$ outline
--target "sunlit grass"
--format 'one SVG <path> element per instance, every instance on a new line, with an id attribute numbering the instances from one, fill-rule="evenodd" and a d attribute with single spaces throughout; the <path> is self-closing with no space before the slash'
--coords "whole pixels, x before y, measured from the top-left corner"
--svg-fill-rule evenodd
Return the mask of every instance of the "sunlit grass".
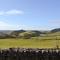
<path id="1" fill-rule="evenodd" d="M 15 47 L 28 48 L 55 48 L 57 43 L 58 43 L 58 42 L 55 41 L 57 40 L 47 40 L 35 39 L 0 39 L 0 48 L 6 48 Z M 59 46 L 60 46 L 60 42 L 59 40 Z"/>

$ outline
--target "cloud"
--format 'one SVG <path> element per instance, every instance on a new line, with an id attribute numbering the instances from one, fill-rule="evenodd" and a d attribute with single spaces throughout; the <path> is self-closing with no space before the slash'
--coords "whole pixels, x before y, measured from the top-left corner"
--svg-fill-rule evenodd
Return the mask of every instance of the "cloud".
<path id="1" fill-rule="evenodd" d="M 3 21 L 0 21 L 0 30 L 18 30 L 22 29 L 27 30 L 35 30 L 33 29 L 38 30 L 48 30 L 46 28 L 42 27 L 31 26 L 23 25 L 24 24 L 20 25 L 13 25 Z"/>
<path id="2" fill-rule="evenodd" d="M 0 21 L 0 26 L 12 26 L 4 22 Z"/>
<path id="3" fill-rule="evenodd" d="M 0 21 L 0 30 L 17 30 L 18 28 L 18 26 L 16 25 L 12 25 L 2 21 Z"/>
<path id="4" fill-rule="evenodd" d="M 20 25 L 16 24 L 12 24 L 2 21 L 0 21 L 0 30 L 18 30 L 22 29 L 27 30 L 48 30 L 46 29 L 50 30 L 50 27 L 38 26 L 29 26 L 22 24 Z"/>
<path id="5" fill-rule="evenodd" d="M 24 12 L 20 10 L 9 10 L 7 11 L 0 11 L 0 15 L 20 15 L 24 14 Z"/>

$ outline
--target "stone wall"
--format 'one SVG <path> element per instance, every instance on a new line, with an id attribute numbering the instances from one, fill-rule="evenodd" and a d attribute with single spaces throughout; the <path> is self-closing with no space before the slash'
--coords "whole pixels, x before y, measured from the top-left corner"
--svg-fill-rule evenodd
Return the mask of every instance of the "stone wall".
<path id="1" fill-rule="evenodd" d="M 0 49 L 0 60 L 60 60 L 60 49 L 40 49 L 36 48 L 38 49 L 26 48 L 28 49 L 24 48 L 10 48 L 8 49 Z"/>

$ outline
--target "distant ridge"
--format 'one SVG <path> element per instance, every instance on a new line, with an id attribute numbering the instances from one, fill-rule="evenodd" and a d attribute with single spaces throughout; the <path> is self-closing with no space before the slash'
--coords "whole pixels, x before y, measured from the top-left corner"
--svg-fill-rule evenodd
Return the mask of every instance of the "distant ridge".
<path id="1" fill-rule="evenodd" d="M 60 28 L 57 28 L 50 31 L 53 33 L 58 32 L 60 32 Z"/>
<path id="2" fill-rule="evenodd" d="M 45 36 L 47 33 L 49 36 L 50 32 L 51 34 L 54 33 L 58 32 L 56 33 L 60 35 L 59 31 L 60 33 L 60 28 L 55 28 L 57 29 L 53 29 L 49 31 L 45 31 L 37 30 L 0 30 L 0 38 L 21 38 L 25 36 L 34 37 L 41 36 Z M 56 34 L 55 33 L 55 35 L 56 35 Z"/>

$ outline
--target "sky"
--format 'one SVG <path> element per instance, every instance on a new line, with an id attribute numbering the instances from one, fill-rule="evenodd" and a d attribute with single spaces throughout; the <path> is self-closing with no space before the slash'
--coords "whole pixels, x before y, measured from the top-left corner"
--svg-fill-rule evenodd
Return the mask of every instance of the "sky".
<path id="1" fill-rule="evenodd" d="M 60 0 L 0 0 L 0 30 L 18 30 L 22 29 L 27 30 L 50 30 L 56 28 L 60 28 Z"/>

